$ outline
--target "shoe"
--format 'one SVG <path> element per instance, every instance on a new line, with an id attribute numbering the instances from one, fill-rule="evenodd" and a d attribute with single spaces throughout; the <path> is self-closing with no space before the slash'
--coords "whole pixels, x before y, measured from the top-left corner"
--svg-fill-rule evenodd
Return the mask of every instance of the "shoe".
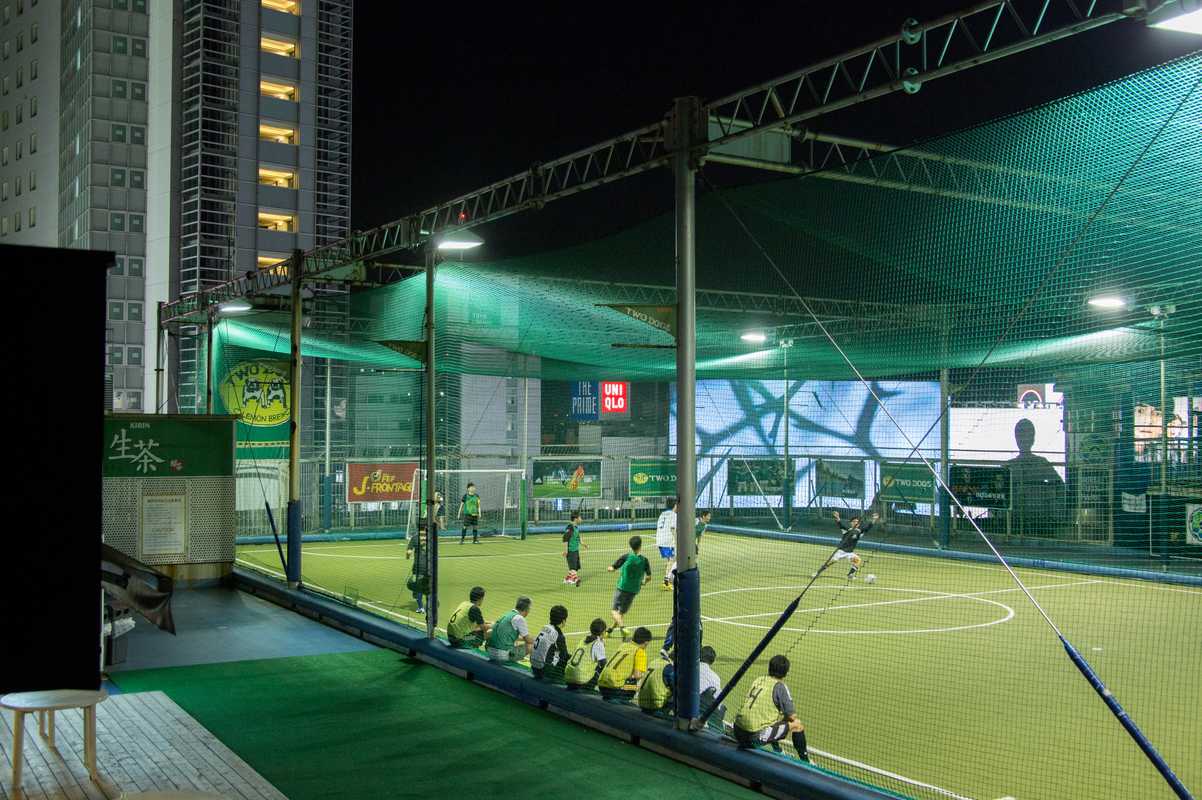
<path id="1" fill-rule="evenodd" d="M 665 583 L 661 585 L 661 590 L 664 591 L 670 591 L 671 589 L 672 588 L 670 584 Z"/>
<path id="2" fill-rule="evenodd" d="M 776 742 L 772 742 L 770 745 L 772 750 L 776 753 L 782 753 L 783 749 L 780 744 Z"/>
<path id="3" fill-rule="evenodd" d="M 425 608 L 419 606 L 415 611 L 415 613 L 422 614 L 426 612 Z"/>
<path id="4" fill-rule="evenodd" d="M 670 660 L 670 655 L 666 649 L 661 649 L 658 654 L 665 660 Z"/>
<path id="5" fill-rule="evenodd" d="M 474 538 L 472 543 L 475 544 L 480 544 L 480 542 L 478 538 Z"/>
<path id="6" fill-rule="evenodd" d="M 459 542 L 460 545 L 463 545 L 465 542 L 464 538 L 463 540 L 462 538 Z"/>

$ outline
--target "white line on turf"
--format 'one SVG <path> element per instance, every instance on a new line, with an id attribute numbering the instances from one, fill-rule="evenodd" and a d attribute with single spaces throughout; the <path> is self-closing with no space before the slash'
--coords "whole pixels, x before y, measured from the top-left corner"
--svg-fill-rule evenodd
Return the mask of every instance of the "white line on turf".
<path id="1" fill-rule="evenodd" d="M 840 764 L 858 769 L 915 787 L 919 787 L 930 791 L 952 800 L 971 800 L 969 798 L 946 789 L 907 777 L 851 759 L 839 756 L 811 747 L 809 753 Z M 1004 800 L 1014 800 L 1012 797 Z"/>

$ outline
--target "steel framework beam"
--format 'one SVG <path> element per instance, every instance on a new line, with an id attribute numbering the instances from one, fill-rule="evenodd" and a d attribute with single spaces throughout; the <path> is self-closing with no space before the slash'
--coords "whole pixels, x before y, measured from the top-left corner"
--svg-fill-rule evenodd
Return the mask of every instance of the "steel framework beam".
<path id="1" fill-rule="evenodd" d="M 898 33 L 841 55 L 705 104 L 702 109 L 711 126 L 710 140 L 699 149 L 708 152 L 747 137 L 780 130 L 795 131 L 807 121 L 899 91 L 916 91 L 921 84 L 1087 31 L 1125 18 L 1123 0 L 986 0 L 959 12 L 925 23 L 907 20 Z M 319 278 L 356 261 L 413 248 L 440 231 L 483 224 L 668 164 L 664 122 L 658 122 L 547 162 L 415 214 L 306 252 L 301 270 L 305 280 Z M 287 267 L 278 265 L 164 305 L 163 323 L 194 317 L 210 305 L 243 296 L 276 290 L 288 283 Z"/>

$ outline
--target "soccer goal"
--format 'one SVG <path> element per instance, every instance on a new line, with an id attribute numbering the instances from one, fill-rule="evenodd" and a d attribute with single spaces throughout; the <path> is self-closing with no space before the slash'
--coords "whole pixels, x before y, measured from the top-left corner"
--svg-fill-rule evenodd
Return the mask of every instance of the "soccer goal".
<path id="1" fill-rule="evenodd" d="M 526 511 L 525 502 L 525 475 L 522 469 L 438 469 L 435 475 L 436 491 L 442 495 L 444 508 L 441 532 L 447 535 L 459 535 L 469 508 L 468 485 L 473 484 L 479 500 L 478 531 L 481 536 L 519 538 L 523 536 Z M 418 520 L 425 515 L 424 505 L 426 480 L 423 469 L 415 472 L 406 525 L 406 539 L 418 530 Z"/>

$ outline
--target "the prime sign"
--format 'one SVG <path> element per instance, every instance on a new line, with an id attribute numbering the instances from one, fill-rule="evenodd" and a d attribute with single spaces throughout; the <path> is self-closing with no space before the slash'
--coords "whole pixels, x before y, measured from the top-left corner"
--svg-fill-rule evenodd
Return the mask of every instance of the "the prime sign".
<path id="1" fill-rule="evenodd" d="M 570 418 L 576 421 L 599 421 L 603 419 L 622 419 L 630 417 L 630 383 L 625 381 L 610 381 L 578 381 L 573 383 L 570 408 Z"/>

